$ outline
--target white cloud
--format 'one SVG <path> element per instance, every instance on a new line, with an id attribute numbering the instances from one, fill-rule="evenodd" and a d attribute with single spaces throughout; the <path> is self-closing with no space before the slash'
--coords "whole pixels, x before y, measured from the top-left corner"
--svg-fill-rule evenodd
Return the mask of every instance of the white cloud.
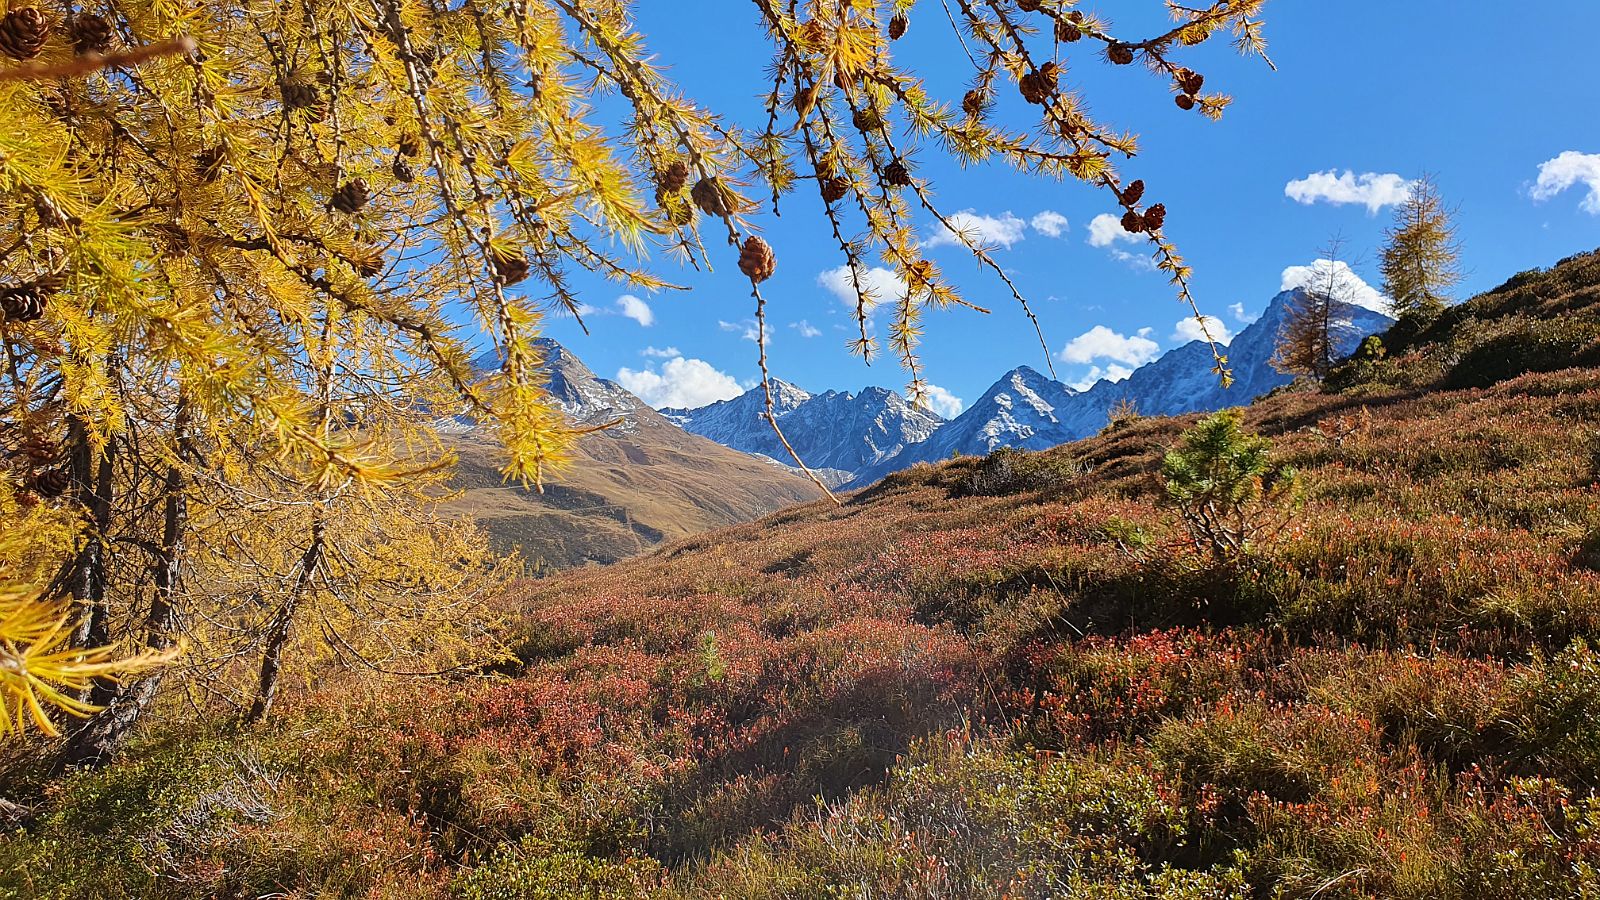
<path id="1" fill-rule="evenodd" d="M 1319 259 L 1309 265 L 1288 267 L 1282 272 L 1281 290 L 1300 288 L 1319 290 L 1330 289 L 1337 299 L 1388 315 L 1392 315 L 1392 306 L 1386 297 L 1368 284 L 1344 262 Z"/>
<path id="2" fill-rule="evenodd" d="M 1102 380 L 1117 382 L 1124 380 L 1130 376 L 1134 370 L 1129 367 L 1111 364 L 1103 368 L 1097 365 L 1091 367 L 1080 380 L 1069 384 L 1072 389 L 1079 392 L 1086 391 Z"/>
<path id="3" fill-rule="evenodd" d="M 1191 316 L 1179 320 L 1175 325 L 1175 330 L 1170 339 L 1176 342 L 1183 343 L 1206 339 L 1200 321 Z M 1233 337 L 1226 325 L 1220 318 L 1213 316 L 1204 316 L 1205 324 L 1205 331 L 1209 331 L 1211 339 L 1220 344 L 1227 345 Z"/>
<path id="4" fill-rule="evenodd" d="M 1045 210 L 1037 214 L 1032 218 L 1030 223 L 1033 229 L 1050 238 L 1059 238 L 1068 230 L 1069 224 L 1068 219 L 1063 215 L 1052 210 Z"/>
<path id="5" fill-rule="evenodd" d="M 1136 367 L 1152 360 L 1159 355 L 1159 345 L 1147 337 L 1148 329 L 1132 336 L 1124 336 L 1102 325 L 1098 325 L 1069 342 L 1060 354 L 1062 360 L 1071 363 L 1086 364 L 1101 360 L 1108 360 Z"/>
<path id="6" fill-rule="evenodd" d="M 1242 323 L 1248 323 L 1253 322 L 1255 318 L 1247 313 L 1242 303 L 1236 303 L 1229 306 L 1229 311 L 1236 320 Z"/>
<path id="7" fill-rule="evenodd" d="M 864 270 L 857 269 L 853 279 L 851 267 L 842 265 L 836 268 L 824 271 L 817 276 L 817 283 L 838 298 L 844 306 L 853 312 L 857 308 L 856 280 L 866 292 L 868 300 L 867 310 L 869 314 L 878 303 L 893 302 L 904 296 L 908 289 L 906 283 L 890 270 L 879 266 Z"/>
<path id="8" fill-rule="evenodd" d="M 676 357 L 663 362 L 657 372 L 654 368 L 638 371 L 625 368 L 619 369 L 615 381 L 653 407 L 696 408 L 740 395 L 743 391 L 737 380 L 700 359 Z"/>
<path id="9" fill-rule="evenodd" d="M 644 327 L 650 327 L 655 322 L 653 311 L 645 301 L 633 295 L 623 295 L 615 301 L 620 314 L 637 322 Z"/>
<path id="10" fill-rule="evenodd" d="M 1092 246 L 1100 248 L 1110 247 L 1119 242 L 1135 243 L 1143 239 L 1139 235 L 1128 232 L 1122 225 L 1119 217 L 1111 214 L 1100 214 L 1090 221 L 1088 243 Z"/>
<path id="11" fill-rule="evenodd" d="M 1572 187 L 1582 185 L 1588 190 L 1581 204 L 1581 208 L 1588 213 L 1600 215 L 1600 154 L 1585 154 L 1574 151 L 1566 151 L 1540 165 L 1538 178 L 1532 190 L 1532 198 L 1537 201 L 1547 200 Z"/>
<path id="12" fill-rule="evenodd" d="M 1302 179 L 1292 180 L 1285 185 L 1285 195 L 1302 204 L 1325 202 L 1337 205 L 1355 204 L 1367 206 L 1369 214 L 1375 214 L 1382 208 L 1405 202 L 1414 183 L 1395 173 L 1366 173 L 1358 175 L 1347 169 L 1341 176 L 1331 169 L 1324 172 L 1313 173 Z"/>
<path id="13" fill-rule="evenodd" d="M 1025 238 L 1026 223 L 1008 210 L 997 217 L 980 214 L 970 208 L 948 216 L 949 229 L 936 222 L 934 233 L 924 242 L 930 247 L 961 244 L 958 233 L 982 246 L 1010 248 Z"/>
<path id="14" fill-rule="evenodd" d="M 1132 253 L 1114 245 L 1121 243 L 1137 244 L 1145 239 L 1141 235 L 1128 232 L 1122 225 L 1119 217 L 1111 214 L 1100 214 L 1089 223 L 1087 243 L 1098 248 L 1109 248 L 1110 255 L 1115 259 L 1138 269 L 1153 271 L 1157 266 L 1147 255 Z"/>
<path id="15" fill-rule="evenodd" d="M 653 346 L 648 346 L 641 351 L 641 355 L 652 358 L 674 358 L 682 355 L 680 351 L 675 347 L 657 348 Z"/>
<path id="16" fill-rule="evenodd" d="M 790 323 L 790 327 L 797 330 L 801 336 L 808 339 L 820 336 L 822 332 L 818 329 L 810 324 L 807 320 L 803 319 L 797 322 Z"/>
<path id="17" fill-rule="evenodd" d="M 744 320 L 740 322 L 731 322 L 719 320 L 717 325 L 723 331 L 740 333 L 741 339 L 757 343 L 761 337 L 757 323 L 753 320 Z"/>
<path id="18" fill-rule="evenodd" d="M 924 386 L 924 401 L 929 409 L 946 419 L 953 419 L 964 409 L 965 403 L 946 389 L 930 383 Z"/>

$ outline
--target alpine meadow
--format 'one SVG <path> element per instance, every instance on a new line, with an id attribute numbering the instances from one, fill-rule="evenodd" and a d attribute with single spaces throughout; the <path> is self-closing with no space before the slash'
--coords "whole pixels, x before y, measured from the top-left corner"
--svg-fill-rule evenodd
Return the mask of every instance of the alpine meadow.
<path id="1" fill-rule="evenodd" d="M 0 0 L 0 899 L 713 900 L 1600 898 L 1600 120 L 1576 107 L 1600 11 L 1585 0 L 1550 0 L 1502 31 L 1504 4 L 1130 0 Z"/>

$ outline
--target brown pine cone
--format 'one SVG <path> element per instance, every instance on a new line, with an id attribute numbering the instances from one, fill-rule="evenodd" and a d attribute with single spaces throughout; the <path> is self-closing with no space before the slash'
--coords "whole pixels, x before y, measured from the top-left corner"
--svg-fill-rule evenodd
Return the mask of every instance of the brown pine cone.
<path id="1" fill-rule="evenodd" d="M 1132 207 L 1137 205 L 1143 196 L 1145 189 L 1145 183 L 1140 179 L 1128 184 L 1122 191 L 1120 195 L 1120 199 L 1123 205 L 1128 207 Z"/>
<path id="2" fill-rule="evenodd" d="M 1083 36 L 1082 30 L 1076 24 L 1065 21 L 1058 21 L 1055 29 L 1056 37 L 1058 41 L 1070 43 L 1080 41 Z"/>
<path id="3" fill-rule="evenodd" d="M 832 204 L 844 198 L 849 192 L 851 183 L 849 179 L 843 176 L 835 175 L 821 179 L 821 193 L 825 203 Z"/>
<path id="4" fill-rule="evenodd" d="M 884 177 L 891 186 L 900 187 L 911 186 L 912 180 L 908 168 L 899 160 L 895 160 L 886 166 L 883 171 Z"/>
<path id="5" fill-rule="evenodd" d="M 852 124 L 858 131 L 867 132 L 875 131 L 883 126 L 883 119 L 875 107 L 865 106 L 853 113 Z"/>
<path id="6" fill-rule="evenodd" d="M 405 183 L 410 183 L 414 181 L 415 174 L 409 162 L 403 156 L 397 156 L 394 160 L 391 169 L 393 177 L 398 181 Z"/>
<path id="7" fill-rule="evenodd" d="M 59 287 L 58 279 L 47 277 L 0 289 L 0 311 L 7 320 L 17 322 L 35 321 L 42 317 L 50 297 Z"/>
<path id="8" fill-rule="evenodd" d="M 397 144 L 397 152 L 403 157 L 416 157 L 420 155 L 422 148 L 420 136 L 412 132 L 405 132 L 399 138 Z"/>
<path id="9" fill-rule="evenodd" d="M 1026 12 L 1034 12 L 1039 10 L 1042 6 L 1042 0 L 1017 0 L 1016 4 L 1019 10 Z"/>
<path id="10" fill-rule="evenodd" d="M 1166 214 L 1166 209 L 1164 205 L 1159 203 L 1150 207 L 1145 213 L 1143 218 L 1146 231 L 1155 231 L 1159 230 L 1163 227 Z"/>
<path id="11" fill-rule="evenodd" d="M 493 247 L 490 252 L 490 261 L 497 281 L 504 286 L 518 283 L 527 278 L 530 272 L 530 266 L 524 254 Z"/>
<path id="12" fill-rule="evenodd" d="M 60 497 L 72 488 L 74 481 L 69 468 L 65 466 L 59 466 L 34 474 L 29 480 L 29 488 L 41 497 L 50 498 Z"/>
<path id="13" fill-rule="evenodd" d="M 1179 71 L 1177 81 L 1179 86 L 1183 92 L 1192 95 L 1198 94 L 1203 88 L 1205 80 L 1203 75 L 1185 68 Z"/>
<path id="14" fill-rule="evenodd" d="M 676 193 L 682 190 L 686 184 L 690 171 L 687 162 L 681 159 L 676 159 L 667 165 L 660 173 L 658 177 L 658 186 L 664 191 L 670 193 Z"/>
<path id="15" fill-rule="evenodd" d="M 283 81 L 280 86 L 281 97 L 285 106 L 291 109 L 314 109 L 323 105 L 322 93 L 318 85 L 314 82 L 295 76 Z"/>
<path id="16" fill-rule="evenodd" d="M 982 114 L 984 106 L 984 97 L 982 92 L 977 89 L 972 89 L 965 93 L 962 102 L 962 108 L 968 115 L 976 118 Z"/>
<path id="17" fill-rule="evenodd" d="M 741 249 L 738 268 L 756 285 L 768 280 L 775 271 L 776 261 L 772 247 L 761 237 L 752 235 L 746 239 Z"/>
<path id="18" fill-rule="evenodd" d="M 1141 233 L 1146 230 L 1145 218 L 1135 211 L 1130 210 L 1125 213 L 1121 219 L 1121 224 L 1125 231 L 1135 234 Z"/>
<path id="19" fill-rule="evenodd" d="M 1113 43 L 1107 48 L 1108 58 L 1113 64 L 1120 65 L 1131 64 L 1134 60 L 1135 56 L 1133 48 L 1125 44 L 1119 43 Z"/>
<path id="20" fill-rule="evenodd" d="M 331 207 L 343 213 L 352 214 L 357 212 L 367 204 L 370 198 L 368 185 L 363 178 L 355 178 L 339 187 L 333 194 L 330 201 Z"/>
<path id="21" fill-rule="evenodd" d="M 30 434 L 22 441 L 20 449 L 29 459 L 36 463 L 44 463 L 59 457 L 59 448 L 53 441 L 39 434 Z"/>
<path id="22" fill-rule="evenodd" d="M 691 199 L 707 215 L 722 217 L 734 214 L 736 201 L 729 190 L 723 185 L 717 177 L 713 176 L 698 181 L 691 190 Z"/>
<path id="23" fill-rule="evenodd" d="M 1187 111 L 1193 109 L 1196 105 L 1194 97 L 1188 94 L 1177 94 L 1174 99 L 1175 104 L 1181 109 Z"/>
<path id="24" fill-rule="evenodd" d="M 904 36 L 908 28 L 909 22 L 907 17 L 903 14 L 899 14 L 891 17 L 888 28 L 888 34 L 891 40 L 897 40 Z"/>
<path id="25" fill-rule="evenodd" d="M 18 60 L 31 60 L 41 52 L 51 33 L 52 27 L 48 18 L 35 7 L 22 7 L 8 12 L 0 21 L 0 53 Z"/>
<path id="26" fill-rule="evenodd" d="M 110 51 L 115 43 L 116 35 L 111 23 L 101 16 L 92 13 L 76 16 L 71 21 L 70 36 L 75 52 L 80 55 L 91 53 L 104 54 Z"/>

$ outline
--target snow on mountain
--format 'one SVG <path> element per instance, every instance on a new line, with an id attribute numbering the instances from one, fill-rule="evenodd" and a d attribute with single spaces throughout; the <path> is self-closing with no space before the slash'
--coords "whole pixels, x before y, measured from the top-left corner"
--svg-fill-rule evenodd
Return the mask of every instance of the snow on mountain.
<path id="1" fill-rule="evenodd" d="M 811 468 L 837 470 L 824 480 L 839 481 L 845 472 L 852 475 L 895 455 L 908 446 L 924 441 L 945 422 L 936 413 L 916 407 L 895 391 L 871 386 L 858 393 L 831 391 L 815 396 L 782 381 L 773 381 L 774 409 L 783 431 L 802 460 Z M 792 459 L 765 419 L 765 393 L 759 386 L 737 397 L 695 410 L 665 409 L 661 413 L 687 430 L 742 452 L 764 455 L 784 464 Z"/>
<path id="2" fill-rule="evenodd" d="M 532 342 L 535 350 L 543 358 L 548 392 L 571 422 L 582 425 L 598 424 L 623 419 L 615 428 L 626 432 L 636 426 L 637 414 L 649 408 L 640 399 L 615 382 L 596 376 L 585 364 L 556 341 L 539 337 Z M 491 350 L 473 359 L 473 368 L 480 373 L 486 375 L 498 370 L 502 361 L 497 351 Z"/>
<path id="3" fill-rule="evenodd" d="M 1177 415 L 1241 405 L 1293 380 L 1270 366 L 1280 331 L 1293 306 L 1306 296 L 1300 288 L 1278 293 L 1260 319 L 1238 333 L 1226 351 L 1235 382 L 1225 389 L 1215 373 L 1211 349 L 1200 340 L 1175 348 L 1119 382 L 1100 381 L 1081 393 L 1025 367 L 1010 371 L 973 406 L 922 442 L 859 472 L 851 486 L 863 486 L 919 462 L 934 462 L 956 454 L 971 455 L 986 454 L 1001 446 L 1038 450 L 1096 434 L 1107 423 L 1111 409 L 1124 399 L 1133 402 L 1140 413 L 1148 415 Z M 1387 329 L 1394 320 L 1365 306 L 1337 303 L 1340 327 L 1338 355 L 1349 355 L 1365 336 Z"/>

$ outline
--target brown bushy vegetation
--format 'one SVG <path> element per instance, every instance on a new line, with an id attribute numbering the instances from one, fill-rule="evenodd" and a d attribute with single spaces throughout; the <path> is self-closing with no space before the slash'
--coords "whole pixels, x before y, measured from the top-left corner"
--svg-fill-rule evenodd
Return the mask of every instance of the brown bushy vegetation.
<path id="1" fill-rule="evenodd" d="M 1322 391 L 1285 392 L 1247 408 L 1243 426 L 1272 439 L 1274 460 L 1298 470 L 1304 503 L 1291 523 L 1225 568 L 1204 564 L 1162 488 L 1160 461 L 1195 419 L 1142 418 L 1067 448 L 1009 458 L 1008 471 L 1077 471 L 1067 491 L 1004 478 L 1005 489 L 974 490 L 997 464 L 972 458 L 900 472 L 841 507 L 817 503 L 616 565 L 529 583 L 506 601 L 518 663 L 448 683 L 404 683 L 370 691 L 336 681 L 282 700 L 274 728 L 224 733 L 189 727 L 178 709 L 117 763 L 34 791 L 34 822 L 0 842 L 0 890 L 19 896 L 602 898 L 1053 897 L 1546 898 L 1596 896 L 1600 880 L 1600 574 L 1593 563 L 1600 526 L 1600 373 L 1583 353 L 1459 389 L 1453 373 L 1496 338 L 1545 321 L 1585 328 L 1600 309 L 1600 256 L 1584 256 L 1443 313 L 1422 335 L 1387 334 L 1388 354 Z M 24 789 L 37 776 L 14 766 L 7 782 Z"/>

